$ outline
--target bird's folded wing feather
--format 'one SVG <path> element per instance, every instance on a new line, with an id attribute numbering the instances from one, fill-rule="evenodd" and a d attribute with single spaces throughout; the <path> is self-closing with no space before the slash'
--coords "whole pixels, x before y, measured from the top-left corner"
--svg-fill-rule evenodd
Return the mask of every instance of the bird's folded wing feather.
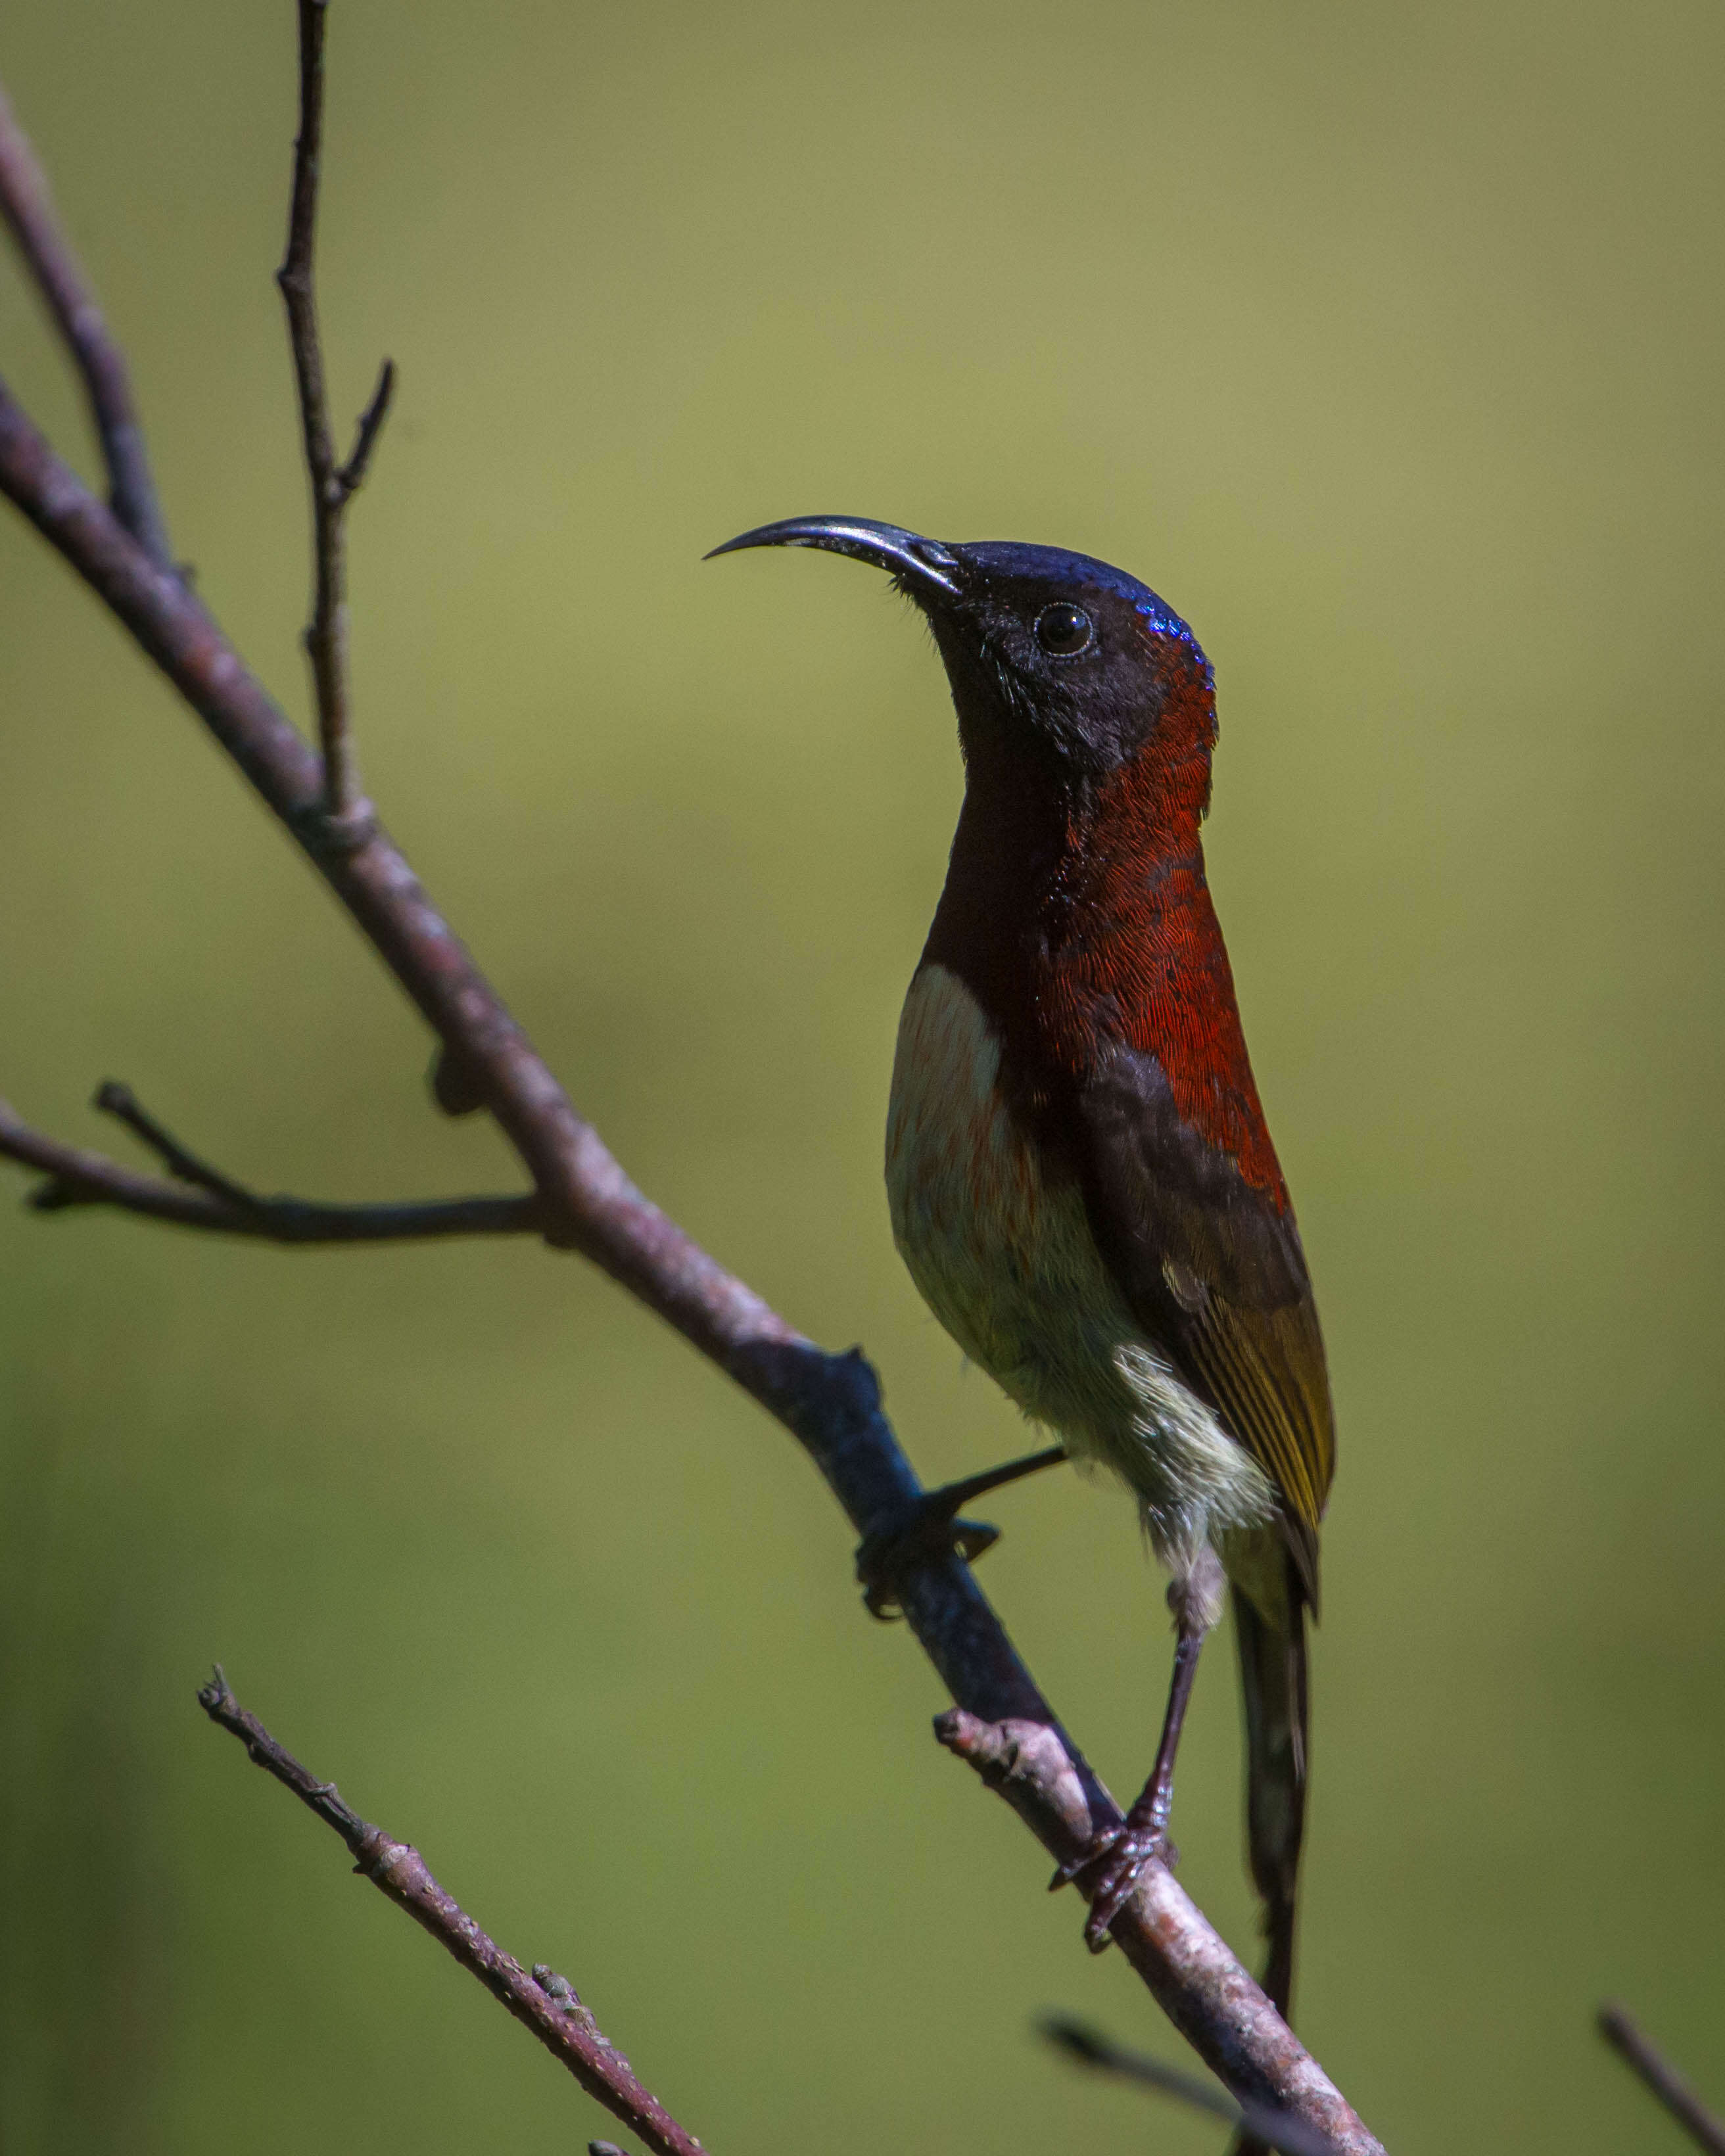
<path id="1" fill-rule="evenodd" d="M 1317 1528 L 1335 1466 L 1333 1425 L 1323 1343 L 1295 1219 L 1179 1116 L 1154 1057 L 1121 1049 L 1080 1087 L 1077 1119 L 1085 1156 L 1079 1164 L 1095 1235 L 1139 1322 L 1272 1479 L 1281 1498 L 1288 1543 L 1314 1608 L 1317 1593 Z"/>

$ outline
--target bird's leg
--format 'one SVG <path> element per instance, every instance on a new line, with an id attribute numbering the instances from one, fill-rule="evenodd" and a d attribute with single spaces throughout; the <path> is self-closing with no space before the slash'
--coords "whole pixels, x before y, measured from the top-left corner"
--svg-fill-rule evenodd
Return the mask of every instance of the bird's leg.
<path id="1" fill-rule="evenodd" d="M 1059 1867 L 1050 1883 L 1052 1892 L 1076 1879 L 1093 1886 L 1085 1930 L 1086 1943 L 1095 1953 L 1106 1949 L 1109 1926 L 1131 1895 L 1140 1871 L 1152 1859 L 1172 1866 L 1178 1855 L 1168 1836 L 1176 1755 L 1204 1640 L 1219 1616 L 1226 1578 L 1214 1552 L 1205 1544 L 1176 1574 L 1167 1592 L 1177 1628 L 1174 1663 L 1161 1738 L 1149 1779 L 1119 1827 L 1103 1834 L 1086 1854 Z"/>
<path id="2" fill-rule="evenodd" d="M 1065 1447 L 1055 1445 L 924 1493 L 900 1514 L 867 1536 L 856 1552 L 856 1575 L 865 1589 L 864 1600 L 871 1614 L 882 1620 L 901 1614 L 897 1605 L 896 1581 L 911 1564 L 954 1551 L 972 1563 L 999 1539 L 999 1530 L 986 1523 L 958 1518 L 960 1509 L 977 1496 L 1065 1460 Z"/>

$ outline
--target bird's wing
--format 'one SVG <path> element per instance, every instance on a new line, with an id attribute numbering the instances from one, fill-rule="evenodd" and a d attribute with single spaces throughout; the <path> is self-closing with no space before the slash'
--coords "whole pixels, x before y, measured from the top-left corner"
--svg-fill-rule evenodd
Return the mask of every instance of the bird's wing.
<path id="1" fill-rule="evenodd" d="M 1077 1121 L 1084 1157 L 1079 1163 L 1094 1233 L 1136 1317 L 1271 1476 L 1281 1496 L 1287 1541 L 1314 1608 L 1317 1592 L 1317 1529 L 1335 1466 L 1333 1423 L 1322 1338 L 1295 1219 L 1179 1116 L 1155 1058 L 1122 1046 L 1091 1072 L 1079 1089 Z"/>

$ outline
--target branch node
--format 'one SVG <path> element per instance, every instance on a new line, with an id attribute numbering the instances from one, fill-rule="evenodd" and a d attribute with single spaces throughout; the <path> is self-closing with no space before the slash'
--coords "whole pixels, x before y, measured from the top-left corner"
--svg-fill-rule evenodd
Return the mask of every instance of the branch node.
<path id="1" fill-rule="evenodd" d="M 1017 1763 L 1017 1750 L 1003 1724 L 988 1722 L 956 1706 L 936 1717 L 932 1726 L 937 1742 L 957 1758 L 973 1767 L 988 1787 L 998 1788 Z"/>
<path id="2" fill-rule="evenodd" d="M 1045 1844 L 1065 1862 L 1093 1847 L 1100 1835 L 1121 1824 L 1119 1808 L 1075 1752 L 1063 1730 L 1054 1722 L 1014 1717 L 992 1722 L 957 1707 L 934 1718 L 936 1740 L 973 1768 L 986 1786 L 999 1794 L 1024 1817 L 1038 1821 Z M 1163 1868 L 1152 1866 L 1142 1876 L 1141 1892 Z M 1047 1830 L 1056 1826 L 1068 1845 L 1061 1850 Z"/>
<path id="3" fill-rule="evenodd" d="M 357 854 L 378 835 L 381 827 L 374 803 L 362 797 L 342 809 L 331 809 L 321 800 L 300 807 L 290 819 L 296 836 L 310 853 L 320 859 L 343 859 Z M 305 637 L 308 650 L 316 650 L 316 632 L 308 629 Z"/>
<path id="4" fill-rule="evenodd" d="M 86 1189 L 81 1189 L 64 1178 L 55 1177 L 39 1185 L 28 1194 L 26 1202 L 31 1209 L 45 1214 L 100 1203 L 100 1198 Z"/>
<path id="5" fill-rule="evenodd" d="M 1018 1718 L 988 1722 L 957 1707 L 934 1718 L 936 1740 L 975 1770 L 988 1787 L 998 1791 L 1017 1781 L 1056 1803 L 1065 1815 L 1080 1815 L 1087 1823 L 1091 1808 L 1077 1764 L 1061 1731 L 1055 1724 Z"/>
<path id="6" fill-rule="evenodd" d="M 533 1964 L 531 1974 L 542 1990 L 567 2012 L 572 2012 L 583 2007 L 579 1996 L 567 1979 L 546 1964 Z"/>
<path id="7" fill-rule="evenodd" d="M 447 1116 L 455 1119 L 475 1113 L 485 1107 L 486 1096 L 483 1078 L 469 1061 L 445 1045 L 439 1047 L 429 1075 L 430 1088 L 436 1106 Z"/>

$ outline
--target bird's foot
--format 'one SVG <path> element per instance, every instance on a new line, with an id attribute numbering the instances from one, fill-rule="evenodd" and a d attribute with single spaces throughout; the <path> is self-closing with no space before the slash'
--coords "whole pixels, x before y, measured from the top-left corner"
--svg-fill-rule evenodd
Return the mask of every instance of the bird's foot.
<path id="1" fill-rule="evenodd" d="M 874 1617 L 886 1622 L 902 1614 L 897 1584 L 911 1568 L 955 1553 L 972 1563 L 999 1539 L 1000 1530 L 988 1523 L 957 1517 L 957 1507 L 967 1493 L 961 1489 L 954 1494 L 941 1489 L 929 1492 L 885 1526 L 865 1537 L 856 1553 L 856 1577 L 863 1587 L 865 1604 Z"/>
<path id="2" fill-rule="evenodd" d="M 901 1614 L 896 1582 L 911 1568 L 956 1554 L 972 1563 L 999 1540 L 1000 1531 L 987 1523 L 958 1517 L 962 1507 L 973 1499 L 1065 1460 L 1065 1447 L 1055 1445 L 925 1493 L 866 1537 L 857 1552 L 856 1569 L 870 1614 L 881 1620 Z"/>
<path id="3" fill-rule="evenodd" d="M 1129 1899 L 1144 1866 L 1153 1861 L 1172 1871 L 1178 1861 L 1178 1851 L 1168 1834 L 1165 1823 L 1128 1816 L 1119 1826 L 1100 1835 L 1083 1855 L 1058 1867 L 1049 1884 L 1051 1892 L 1075 1881 L 1091 1891 L 1091 1904 L 1085 1926 L 1085 1942 L 1093 1953 L 1102 1953 L 1109 1943 L 1109 1927 Z"/>

